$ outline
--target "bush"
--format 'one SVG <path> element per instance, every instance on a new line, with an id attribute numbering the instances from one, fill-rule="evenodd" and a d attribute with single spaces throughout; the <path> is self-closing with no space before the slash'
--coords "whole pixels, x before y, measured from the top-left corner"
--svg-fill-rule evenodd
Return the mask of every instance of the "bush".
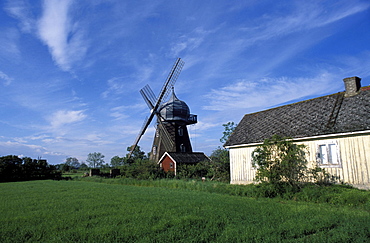
<path id="1" fill-rule="evenodd" d="M 253 166 L 257 168 L 257 171 L 255 179 L 261 182 L 268 182 L 272 184 L 279 184 L 282 182 L 289 184 L 293 186 L 300 182 L 305 175 L 307 161 L 306 158 L 306 149 L 305 145 L 294 144 L 291 139 L 278 136 L 279 135 L 275 135 L 270 139 L 265 139 L 263 144 L 255 149 L 252 154 L 252 158 Z"/>
<path id="2" fill-rule="evenodd" d="M 32 159 L 27 157 L 21 158 L 17 156 L 13 155 L 6 156 L 0 157 L 0 182 L 21 181 L 29 180 L 52 179 L 57 179 L 61 178 L 61 173 L 57 171 L 55 166 L 48 164 L 46 160 L 38 159 Z"/>
<path id="3" fill-rule="evenodd" d="M 119 167 L 121 171 L 121 177 L 126 178 L 133 178 L 141 180 L 148 180 L 166 177 L 165 173 L 159 169 L 158 165 L 155 163 L 147 159 L 138 159 L 131 164 L 127 164 L 123 166 Z"/>

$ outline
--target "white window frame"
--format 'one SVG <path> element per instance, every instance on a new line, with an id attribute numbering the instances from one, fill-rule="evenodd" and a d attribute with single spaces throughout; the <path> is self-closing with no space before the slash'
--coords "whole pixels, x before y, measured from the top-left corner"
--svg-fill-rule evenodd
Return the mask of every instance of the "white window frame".
<path id="1" fill-rule="evenodd" d="M 341 163 L 339 146 L 337 140 L 327 140 L 323 141 L 318 141 L 317 144 L 316 158 L 317 160 L 318 166 L 324 168 L 338 167 L 342 167 Z"/>
<path id="2" fill-rule="evenodd" d="M 185 148 L 184 144 L 180 144 L 180 152 L 185 153 L 186 151 L 186 146 Z"/>
<path id="3" fill-rule="evenodd" d="M 183 136 L 183 128 L 184 127 L 180 126 L 178 128 L 178 134 L 179 136 Z"/>
<path id="4" fill-rule="evenodd" d="M 155 145 L 152 147 L 152 151 L 153 155 L 156 155 L 157 153 L 157 145 Z"/>

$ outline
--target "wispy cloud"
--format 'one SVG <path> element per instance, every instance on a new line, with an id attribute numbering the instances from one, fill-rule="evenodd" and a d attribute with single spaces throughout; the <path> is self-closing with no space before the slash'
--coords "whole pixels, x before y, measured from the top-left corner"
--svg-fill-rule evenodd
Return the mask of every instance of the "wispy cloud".
<path id="1" fill-rule="evenodd" d="M 216 31 L 207 31 L 202 28 L 202 27 L 198 27 L 195 29 L 190 33 L 186 35 L 181 36 L 177 42 L 172 45 L 171 50 L 171 55 L 176 57 L 184 50 L 188 51 L 192 51 L 200 46 L 204 40 L 210 33 L 214 33 Z"/>
<path id="2" fill-rule="evenodd" d="M 6 154 L 10 152 L 12 152 L 16 154 L 25 153 L 30 151 L 35 152 L 41 155 L 42 154 L 46 151 L 46 148 L 42 146 L 38 145 L 31 144 L 27 144 L 23 142 L 11 141 L 0 141 L 0 149 L 5 150 L 3 151 L 0 150 L 0 154 Z"/>
<path id="3" fill-rule="evenodd" d="M 206 96 L 210 101 L 210 105 L 204 107 L 204 109 L 221 111 L 240 110 L 238 109 L 245 110 L 253 108 L 256 109 L 260 107 L 269 107 L 308 96 L 320 94 L 333 91 L 333 84 L 337 79 L 338 77 L 330 73 L 324 72 L 315 77 L 309 78 L 290 78 L 286 77 L 276 78 L 263 78 L 255 81 L 253 80 L 239 80 L 218 90 L 214 89 Z"/>
<path id="4" fill-rule="evenodd" d="M 107 98 L 112 95 L 118 95 L 124 93 L 126 85 L 123 81 L 121 77 L 116 77 L 109 79 L 107 82 L 108 87 L 106 91 L 105 91 L 101 94 L 102 98 Z"/>
<path id="5" fill-rule="evenodd" d="M 258 41 L 267 40 L 281 36 L 285 36 L 294 32 L 303 31 L 321 27 L 335 22 L 354 14 L 367 10 L 370 6 L 370 4 L 361 3 L 363 4 L 352 5 L 348 2 L 332 9 L 326 8 L 318 4 L 313 4 L 310 2 L 305 3 L 300 3 L 292 10 L 290 14 L 286 14 L 286 16 L 265 15 L 260 18 L 260 25 L 246 26 L 240 29 L 245 31 L 247 33 L 253 33 L 253 35 L 246 35 L 248 36 L 246 44 L 252 44 Z"/>
<path id="6" fill-rule="evenodd" d="M 38 33 L 41 40 L 47 45 L 52 56 L 57 65 L 64 71 L 70 71 L 73 64 L 83 58 L 87 50 L 87 44 L 84 38 L 83 32 L 77 22 L 73 22 L 69 13 L 72 4 L 72 0 L 45 0 L 43 6 L 43 14 L 38 23 Z"/>
<path id="7" fill-rule="evenodd" d="M 17 19 L 20 21 L 20 26 L 22 31 L 29 33 L 33 30 L 35 25 L 35 21 L 30 10 L 31 9 L 31 5 L 28 1 L 22 0 L 8 0 L 5 5 L 5 9 L 8 13 L 8 14 Z"/>
<path id="8" fill-rule="evenodd" d="M 18 30 L 14 28 L 9 28 L 11 29 L 7 29 L 3 30 L 1 35 L 0 36 L 0 44 L 1 42 L 0 49 L 0 56 L 4 56 L 7 60 L 13 60 L 18 61 L 20 57 L 20 51 L 18 46 L 19 38 L 19 32 Z"/>
<path id="9" fill-rule="evenodd" d="M 10 77 L 6 74 L 1 71 L 0 72 L 0 80 L 3 80 L 3 85 L 6 86 L 10 85 L 13 80 L 14 79 Z"/>
<path id="10" fill-rule="evenodd" d="M 66 124 L 69 124 L 77 122 L 84 120 L 87 116 L 84 114 L 82 110 L 75 110 L 77 111 L 69 110 L 71 111 L 65 110 L 60 110 L 55 112 L 49 117 L 49 118 L 52 128 L 58 128 Z"/>
<path id="11" fill-rule="evenodd" d="M 116 120 L 122 120 L 129 117 L 127 110 L 129 109 L 129 107 L 123 106 L 118 106 L 120 107 L 115 107 L 110 110 L 111 111 L 110 116 L 114 118 Z"/>

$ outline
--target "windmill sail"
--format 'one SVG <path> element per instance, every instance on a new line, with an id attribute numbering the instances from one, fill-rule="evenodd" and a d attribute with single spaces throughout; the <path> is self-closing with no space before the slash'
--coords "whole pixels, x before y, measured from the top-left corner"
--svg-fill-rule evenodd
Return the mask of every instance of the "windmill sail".
<path id="1" fill-rule="evenodd" d="M 157 99 L 154 93 L 151 89 L 149 85 L 146 85 L 145 87 L 140 90 L 140 93 L 147 104 L 150 110 L 152 110 L 154 108 L 154 104 L 155 104 Z"/>
<path id="2" fill-rule="evenodd" d="M 174 64 L 161 90 L 157 99 L 156 98 L 153 92 L 147 84 L 142 90 L 141 88 L 140 92 L 151 111 L 149 118 L 145 121 L 143 126 L 138 135 L 134 143 L 131 147 L 131 150 L 128 156 L 130 158 L 141 138 L 144 134 L 147 128 L 151 122 L 155 114 L 160 119 L 158 112 L 158 110 L 162 102 L 168 95 L 175 83 L 181 71 L 184 64 L 184 60 L 183 62 L 179 57 Z"/>

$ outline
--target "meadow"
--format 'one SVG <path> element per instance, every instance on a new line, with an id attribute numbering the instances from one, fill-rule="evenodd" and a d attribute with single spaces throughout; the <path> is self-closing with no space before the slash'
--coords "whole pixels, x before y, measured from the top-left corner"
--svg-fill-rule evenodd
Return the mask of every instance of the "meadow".
<path id="1" fill-rule="evenodd" d="M 0 183 L 0 242 L 176 242 L 366 242 L 370 242 L 370 213 L 368 208 L 277 199 L 243 197 L 214 192 L 195 190 L 177 187 L 172 188 L 157 186 L 124 185 L 115 183 L 120 180 L 108 180 L 106 184 L 90 181 L 49 181 L 37 181 Z"/>

